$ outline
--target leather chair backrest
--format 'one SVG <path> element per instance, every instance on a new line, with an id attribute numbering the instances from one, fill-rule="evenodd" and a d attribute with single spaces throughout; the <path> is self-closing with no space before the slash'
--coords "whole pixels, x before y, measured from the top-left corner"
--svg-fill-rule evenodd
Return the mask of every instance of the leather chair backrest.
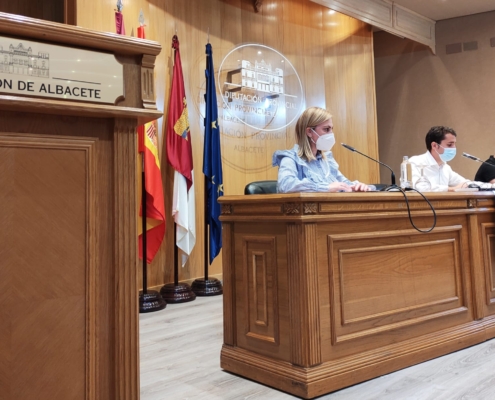
<path id="1" fill-rule="evenodd" d="M 382 191 L 389 186 L 388 184 L 376 183 L 374 184 L 373 184 L 376 188 L 377 191 Z"/>
<path id="2" fill-rule="evenodd" d="M 277 180 L 266 180 L 262 181 L 258 181 L 252 182 L 246 185 L 244 191 L 244 195 L 259 194 L 270 194 L 277 193 Z"/>

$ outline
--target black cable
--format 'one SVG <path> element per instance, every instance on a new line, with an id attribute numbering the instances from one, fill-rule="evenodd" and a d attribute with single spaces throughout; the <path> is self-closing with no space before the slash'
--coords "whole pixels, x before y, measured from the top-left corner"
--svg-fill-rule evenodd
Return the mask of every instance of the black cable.
<path id="1" fill-rule="evenodd" d="M 428 233 L 432 231 L 436 225 L 436 213 L 434 208 L 427 198 L 419 191 L 415 189 L 411 188 L 408 188 L 407 191 L 414 191 L 418 193 L 422 196 L 429 206 L 432 211 L 433 215 L 433 219 L 434 219 L 432 227 L 427 230 L 422 230 L 417 227 L 414 223 L 412 219 L 410 207 L 408 199 L 406 194 L 404 190 L 398 186 L 394 185 L 385 189 L 388 191 L 394 190 L 395 191 L 396 189 L 402 193 L 405 199 L 405 200 L 407 207 L 408 215 L 411 225 L 419 232 L 424 233 Z"/>

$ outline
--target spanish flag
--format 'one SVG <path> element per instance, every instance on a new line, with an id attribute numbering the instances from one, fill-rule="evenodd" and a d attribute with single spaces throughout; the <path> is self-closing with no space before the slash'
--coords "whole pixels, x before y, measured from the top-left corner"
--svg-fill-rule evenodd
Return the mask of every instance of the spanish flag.
<path id="1" fill-rule="evenodd" d="M 156 120 L 138 128 L 139 152 L 143 154 L 144 162 L 146 201 L 146 224 L 147 228 L 146 241 L 146 253 L 147 263 L 151 263 L 159 249 L 164 237 L 165 229 L 165 219 L 164 200 L 159 158 L 158 151 L 158 139 L 157 135 Z M 138 225 L 139 241 L 139 257 L 143 259 L 142 228 L 142 220 Z M 142 218 L 142 206 L 139 215 Z"/>

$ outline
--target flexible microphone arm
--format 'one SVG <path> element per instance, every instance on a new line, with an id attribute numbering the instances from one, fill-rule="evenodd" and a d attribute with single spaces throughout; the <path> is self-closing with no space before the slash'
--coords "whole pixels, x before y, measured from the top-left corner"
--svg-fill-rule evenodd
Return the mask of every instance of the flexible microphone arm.
<path id="1" fill-rule="evenodd" d="M 481 163 L 489 165 L 493 167 L 495 167 L 495 165 L 482 160 L 479 158 L 475 156 L 468 154 L 464 152 L 463 153 L 462 155 L 467 158 Z"/>
<path id="2" fill-rule="evenodd" d="M 371 157 L 365 154 L 346 144 L 342 143 L 341 144 L 342 146 L 351 151 L 356 152 L 359 154 L 360 154 L 384 166 L 390 170 L 391 172 L 391 183 L 392 187 L 396 187 L 395 176 L 395 175 L 391 167 L 386 164 Z"/>

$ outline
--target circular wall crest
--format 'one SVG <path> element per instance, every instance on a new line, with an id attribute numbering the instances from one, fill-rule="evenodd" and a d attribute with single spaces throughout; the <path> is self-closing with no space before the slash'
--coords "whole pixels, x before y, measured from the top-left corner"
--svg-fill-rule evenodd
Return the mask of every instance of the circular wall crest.
<path id="1" fill-rule="evenodd" d="M 255 131 L 277 131 L 283 129 L 295 121 L 302 111 L 304 104 L 303 87 L 297 71 L 286 57 L 275 49 L 259 44 L 243 44 L 232 49 L 223 59 L 218 71 L 217 84 L 223 103 L 224 113 L 234 122 L 241 123 Z"/>

